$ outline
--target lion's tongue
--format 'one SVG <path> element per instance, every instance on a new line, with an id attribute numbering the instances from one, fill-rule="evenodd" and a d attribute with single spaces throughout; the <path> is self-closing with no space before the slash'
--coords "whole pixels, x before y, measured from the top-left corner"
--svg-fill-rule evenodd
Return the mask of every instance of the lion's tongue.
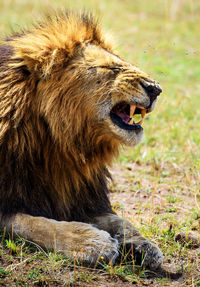
<path id="1" fill-rule="evenodd" d="M 115 113 L 118 115 L 116 116 L 119 116 L 122 120 L 124 123 L 128 124 L 130 120 L 130 117 L 125 113 L 123 113 L 119 111 Z"/>

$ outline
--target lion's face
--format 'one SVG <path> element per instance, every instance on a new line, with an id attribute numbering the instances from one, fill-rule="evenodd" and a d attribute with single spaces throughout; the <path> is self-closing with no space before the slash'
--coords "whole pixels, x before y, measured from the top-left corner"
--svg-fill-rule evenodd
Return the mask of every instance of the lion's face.
<path id="1" fill-rule="evenodd" d="M 151 112 L 154 108 L 157 97 L 162 91 L 158 83 L 150 78 L 146 74 L 111 52 L 99 46 L 91 44 L 86 44 L 78 50 L 71 61 L 63 68 L 56 71 L 52 71 L 52 75 L 48 78 L 40 81 L 38 85 L 39 102 L 35 105 L 40 108 L 39 112 L 43 114 L 47 120 L 54 134 L 62 134 L 65 139 L 70 135 L 80 135 L 82 131 L 86 132 L 86 127 L 91 130 L 87 132 L 94 135 L 98 138 L 106 137 L 107 140 L 116 139 L 119 143 L 133 146 L 139 143 L 143 135 L 142 120 L 145 116 L 145 114 Z M 135 122 L 133 116 L 140 113 L 141 117 L 139 121 Z"/>
<path id="2" fill-rule="evenodd" d="M 142 122 L 145 114 L 150 112 L 154 109 L 157 97 L 162 91 L 158 83 L 152 79 L 146 74 L 117 56 L 99 47 L 92 45 L 88 45 L 82 52 L 82 56 L 79 63 L 79 67 L 81 67 L 81 79 L 84 84 L 81 91 L 86 93 L 85 97 L 92 101 L 92 105 L 95 106 L 92 113 L 93 121 L 101 123 L 104 122 L 112 137 L 116 137 L 123 143 L 129 145 L 135 145 L 139 143 L 143 134 Z M 140 113 L 141 117 L 136 123 L 133 116 Z"/>

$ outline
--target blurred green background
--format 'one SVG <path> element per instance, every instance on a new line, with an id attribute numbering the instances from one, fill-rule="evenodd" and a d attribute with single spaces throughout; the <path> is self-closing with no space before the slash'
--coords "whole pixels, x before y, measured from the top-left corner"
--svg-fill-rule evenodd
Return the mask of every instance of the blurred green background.
<path id="1" fill-rule="evenodd" d="M 92 11 L 100 20 L 104 29 L 114 35 L 117 43 L 116 47 L 122 56 L 158 80 L 163 88 L 163 93 L 160 97 L 156 110 L 144 123 L 145 137 L 142 143 L 134 149 L 130 148 L 124 149 L 120 156 L 120 160 L 124 162 L 135 160 L 150 164 L 155 162 L 161 166 L 165 163 L 179 164 L 182 168 L 192 171 L 199 171 L 200 165 L 200 81 L 200 1 L 190 0 L 159 0 L 155 1 L 149 0 L 82 0 L 67 1 L 61 0 L 0 0 L 0 27 L 1 39 L 13 31 L 19 31 L 21 27 L 31 27 L 31 23 L 40 18 L 46 11 L 59 8 L 82 9 Z"/>

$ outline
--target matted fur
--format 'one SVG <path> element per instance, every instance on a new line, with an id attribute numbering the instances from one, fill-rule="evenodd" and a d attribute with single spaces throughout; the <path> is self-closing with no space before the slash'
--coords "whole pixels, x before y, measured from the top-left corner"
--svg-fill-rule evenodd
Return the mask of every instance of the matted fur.
<path id="1" fill-rule="evenodd" d="M 136 144 L 140 141 L 142 134 L 142 129 L 131 131 L 121 129 L 111 121 L 110 114 L 111 108 L 120 102 L 133 102 L 145 107 L 146 111 L 151 111 L 157 95 L 150 96 L 142 84 L 145 80 L 149 85 L 158 87 L 157 83 L 137 68 L 126 62 L 113 52 L 112 46 L 102 33 L 99 24 L 89 15 L 69 12 L 48 17 L 29 31 L 14 35 L 5 41 L 0 47 L 0 205 L 1 225 L 14 226 L 14 231 L 49 248 L 53 247 L 54 231 L 59 249 L 67 254 L 80 247 L 85 252 L 83 258 L 87 257 L 89 262 L 95 261 L 101 253 L 101 246 L 106 246 L 106 255 L 109 260 L 118 256 L 117 246 L 125 241 L 124 237 L 140 252 L 146 252 L 148 260 L 144 265 L 157 266 L 162 263 L 162 255 L 157 247 L 147 242 L 131 224 L 116 216 L 112 210 L 108 196 L 107 181 L 109 174 L 107 167 L 118 153 L 120 144 Z M 77 243 L 73 240 L 76 233 L 79 237 L 82 229 L 81 241 Z M 89 224 L 81 224 L 81 222 L 94 223 L 102 230 L 96 229 Z M 67 222 L 57 223 L 62 220 Z M 74 241 L 74 246 L 69 245 Z"/>

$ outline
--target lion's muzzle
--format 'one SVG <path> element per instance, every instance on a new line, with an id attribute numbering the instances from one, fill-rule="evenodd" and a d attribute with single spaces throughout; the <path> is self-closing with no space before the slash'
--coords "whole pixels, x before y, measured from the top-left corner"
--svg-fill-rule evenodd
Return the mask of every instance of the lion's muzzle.
<path id="1" fill-rule="evenodd" d="M 150 100 L 150 104 L 148 110 L 151 111 L 152 111 L 152 105 L 155 100 L 156 100 L 157 96 L 159 96 L 162 91 L 162 89 L 160 85 L 156 82 L 150 82 L 146 80 L 142 80 L 140 83 L 140 84 L 144 90 L 147 95 L 149 96 Z"/>

